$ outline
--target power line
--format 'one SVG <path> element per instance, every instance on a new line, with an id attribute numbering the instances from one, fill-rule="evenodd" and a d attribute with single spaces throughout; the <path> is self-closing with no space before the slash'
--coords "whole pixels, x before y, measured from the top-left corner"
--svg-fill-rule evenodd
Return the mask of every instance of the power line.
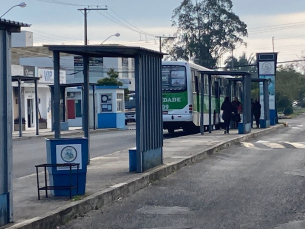
<path id="1" fill-rule="evenodd" d="M 108 9 L 115 14 L 117 16 L 123 20 L 123 21 L 131 26 L 142 33 L 150 36 L 155 36 L 155 35 L 147 33 L 144 31 L 139 29 L 128 22 L 116 13 L 111 9 Z"/>
<path id="2" fill-rule="evenodd" d="M 89 6 L 93 7 L 95 5 L 83 5 L 79 4 L 69 3 L 63 1 L 53 0 L 35 0 L 37 1 L 49 3 L 62 5 L 77 6 L 84 6 L 91 7 Z"/>

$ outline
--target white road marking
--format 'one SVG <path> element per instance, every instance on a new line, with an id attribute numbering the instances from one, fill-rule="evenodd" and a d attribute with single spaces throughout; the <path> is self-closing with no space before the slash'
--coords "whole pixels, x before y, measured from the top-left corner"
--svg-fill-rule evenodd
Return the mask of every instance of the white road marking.
<path id="1" fill-rule="evenodd" d="M 92 161 L 106 159 L 119 159 L 119 157 L 114 157 L 100 156 L 101 157 L 96 157 L 89 160 Z"/>
<path id="2" fill-rule="evenodd" d="M 268 147 L 275 149 L 281 149 L 286 148 L 282 145 L 277 143 L 266 142 L 264 143 L 260 143 Z"/>
<path id="3" fill-rule="evenodd" d="M 285 142 L 283 143 L 289 144 L 295 147 L 296 148 L 300 148 L 304 149 L 305 147 L 305 145 L 301 143 L 293 142 Z"/>
<path id="4" fill-rule="evenodd" d="M 255 143 L 268 143 L 269 141 L 260 140 Z"/>
<path id="5" fill-rule="evenodd" d="M 15 180 L 19 180 L 32 177 L 36 176 L 36 173 L 28 175 L 22 177 L 16 178 L 15 177 L 14 182 Z M 39 172 L 39 174 L 45 173 L 43 172 Z"/>
<path id="6" fill-rule="evenodd" d="M 240 142 L 242 143 L 244 147 L 251 148 L 256 148 L 258 147 L 254 146 L 254 144 L 247 142 Z"/>

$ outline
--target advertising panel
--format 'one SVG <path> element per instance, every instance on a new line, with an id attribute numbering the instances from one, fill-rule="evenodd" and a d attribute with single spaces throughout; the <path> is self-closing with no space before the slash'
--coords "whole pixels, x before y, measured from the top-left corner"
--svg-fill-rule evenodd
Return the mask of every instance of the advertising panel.
<path id="1" fill-rule="evenodd" d="M 56 145 L 56 162 L 57 164 L 72 163 L 79 163 L 79 169 L 82 169 L 82 165 L 81 144 L 71 144 L 67 145 Z M 57 170 L 69 170 L 69 169 L 68 165 L 67 167 L 58 167 Z M 72 167 L 72 169 L 77 169 L 76 167 Z"/>

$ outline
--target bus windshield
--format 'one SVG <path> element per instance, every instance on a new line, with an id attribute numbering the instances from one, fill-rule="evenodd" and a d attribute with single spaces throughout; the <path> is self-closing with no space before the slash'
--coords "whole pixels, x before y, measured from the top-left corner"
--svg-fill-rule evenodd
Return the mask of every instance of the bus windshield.
<path id="1" fill-rule="evenodd" d="M 187 89 L 186 84 L 186 70 L 185 66 L 165 65 L 163 65 L 162 68 L 162 90 L 165 91 L 184 91 Z"/>

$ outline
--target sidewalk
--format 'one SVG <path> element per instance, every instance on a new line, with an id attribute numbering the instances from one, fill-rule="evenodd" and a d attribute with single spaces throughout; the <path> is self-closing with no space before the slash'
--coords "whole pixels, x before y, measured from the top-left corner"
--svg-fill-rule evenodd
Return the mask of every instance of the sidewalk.
<path id="1" fill-rule="evenodd" d="M 237 142 L 247 141 L 252 138 L 276 132 L 285 127 L 280 124 L 267 129 L 252 129 L 251 133 L 242 135 L 237 133 L 237 130 L 231 130 L 229 135 L 224 135 L 222 131 L 213 131 L 211 134 L 206 132 L 203 136 L 199 134 L 179 137 L 164 140 L 164 164 L 144 173 L 129 173 L 129 164 L 128 149 L 92 159 L 87 172 L 86 194 L 78 200 L 71 200 L 67 197 L 52 197 L 46 198 L 42 192 L 41 200 L 37 200 L 37 192 L 36 175 L 34 174 L 13 180 L 14 216 L 15 223 L 7 226 L 9 228 L 41 228 L 45 229 L 50 228 L 54 228 L 76 217 L 84 214 L 91 210 L 99 208 L 120 198 L 131 194 L 147 186 L 152 182 L 167 176 L 185 166 L 192 164 L 218 152 L 219 150 L 224 149 Z"/>

